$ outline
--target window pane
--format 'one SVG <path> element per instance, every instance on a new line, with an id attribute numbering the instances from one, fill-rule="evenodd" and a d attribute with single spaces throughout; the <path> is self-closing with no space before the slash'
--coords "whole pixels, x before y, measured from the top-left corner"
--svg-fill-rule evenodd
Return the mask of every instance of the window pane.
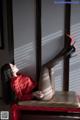
<path id="1" fill-rule="evenodd" d="M 55 4 L 54 1 L 55 0 L 42 0 L 42 64 L 46 63 L 47 62 L 51 59 L 55 57 L 63 47 L 64 45 L 63 33 L 64 29 L 64 5 Z M 62 85 L 62 74 L 63 76 L 62 69 L 62 62 L 60 62 L 60 63 L 56 65 L 54 69 L 55 69 L 55 81 L 56 87 L 54 87 L 58 90 L 61 90 L 62 88 L 61 89 Z M 58 72 L 59 71 L 61 72 Z"/>
<path id="2" fill-rule="evenodd" d="M 35 51 L 35 5 L 34 0 L 13 0 L 13 19 L 14 35 L 14 57 L 16 65 L 20 68 L 18 69 L 24 69 L 30 74 L 33 76 L 35 76 L 36 66 Z"/>
<path id="3" fill-rule="evenodd" d="M 80 95 L 80 4 L 76 5 L 71 5 L 71 34 L 76 43 L 75 42 L 76 50 L 76 52 L 72 55 L 75 56 L 70 59 L 70 90 L 76 91 L 78 95 L 79 93 Z"/>

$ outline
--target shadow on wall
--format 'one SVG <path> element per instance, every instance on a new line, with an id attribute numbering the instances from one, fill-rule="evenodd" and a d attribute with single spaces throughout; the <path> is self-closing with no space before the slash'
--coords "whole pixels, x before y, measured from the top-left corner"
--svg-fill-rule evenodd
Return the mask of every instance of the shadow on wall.
<path id="1" fill-rule="evenodd" d="M 76 52 L 74 52 L 73 56 L 70 60 L 70 74 L 69 72 L 70 75 L 70 79 L 69 77 L 70 81 L 70 84 L 69 82 L 70 87 L 69 87 L 71 91 L 76 91 L 76 93 L 80 95 L 80 23 L 78 23 L 71 26 L 71 35 L 74 40 L 76 43 L 75 44 L 76 48 Z M 63 61 L 60 61 L 62 62 L 58 62 L 60 63 L 56 65 L 54 69 L 55 69 L 55 86 L 56 90 L 62 90 L 62 82 L 63 76 L 62 75 L 63 71 L 63 67 L 62 64 L 63 66 Z"/>
<path id="2" fill-rule="evenodd" d="M 14 51 L 15 57 L 15 62 L 16 64 L 19 68 L 20 69 L 26 73 L 27 73 L 33 77 L 34 80 L 35 78 L 36 69 L 35 65 L 36 67 L 35 58 L 35 53 L 34 44 L 32 43 L 28 43 L 30 44 L 27 44 L 15 49 Z M 76 57 L 72 57 L 70 60 L 70 90 L 78 92 L 79 95 L 80 93 L 79 94 L 80 88 L 80 84 L 79 80 L 80 76 L 80 23 L 78 23 L 71 26 L 71 34 L 75 41 L 76 41 L 78 49 L 79 50 L 74 53 L 74 54 L 78 54 L 77 55 Z M 43 64 L 49 60 L 59 52 L 62 48 L 64 44 L 63 42 L 62 31 L 57 31 L 59 32 L 54 33 L 42 38 L 42 64 Z M 62 82 L 62 65 L 63 63 L 61 62 L 55 66 L 55 80 L 56 88 L 57 90 L 61 90 L 62 86 L 61 88 Z"/>
<path id="3" fill-rule="evenodd" d="M 26 65 L 28 66 L 20 70 L 21 73 L 28 75 L 31 77 L 32 77 L 33 80 L 36 80 L 36 73 L 35 66 L 30 65 Z"/>
<path id="4" fill-rule="evenodd" d="M 63 36 L 59 36 L 61 37 L 58 37 L 54 39 L 51 40 L 53 41 L 48 41 L 47 43 L 42 46 L 42 64 L 44 64 L 48 62 L 48 61 L 52 59 L 62 50 L 64 46 L 64 42 L 62 41 L 64 41 Z"/>
<path id="5" fill-rule="evenodd" d="M 73 38 L 76 43 L 75 44 L 76 48 L 76 52 L 74 54 L 74 58 L 73 56 L 70 60 L 70 90 L 75 91 L 76 91 L 76 93 L 80 95 L 80 23 L 78 23 L 71 26 L 71 34 Z"/>
<path id="6" fill-rule="evenodd" d="M 18 67 L 18 68 L 22 70 L 22 69 L 26 69 L 24 71 L 26 70 L 27 72 L 29 71 L 32 75 L 34 74 L 35 76 L 36 63 L 36 59 L 35 54 L 36 56 L 34 43 L 31 42 L 29 43 L 14 49 L 14 55 L 15 63 Z M 63 44 L 62 31 L 57 31 L 59 32 L 54 33 L 42 38 L 42 64 L 46 63 L 46 62 L 56 56 L 57 53 L 63 48 Z"/>

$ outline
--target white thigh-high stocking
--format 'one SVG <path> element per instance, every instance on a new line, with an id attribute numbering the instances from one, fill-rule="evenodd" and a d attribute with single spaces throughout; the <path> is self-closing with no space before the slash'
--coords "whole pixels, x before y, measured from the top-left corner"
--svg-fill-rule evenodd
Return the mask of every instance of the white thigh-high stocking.
<path id="1" fill-rule="evenodd" d="M 54 96 L 55 92 L 53 89 L 52 84 L 51 77 L 49 71 L 49 69 L 45 67 L 44 67 L 41 72 L 39 83 L 39 91 L 43 91 L 42 92 L 44 96 L 43 95 L 42 100 L 49 100 Z"/>

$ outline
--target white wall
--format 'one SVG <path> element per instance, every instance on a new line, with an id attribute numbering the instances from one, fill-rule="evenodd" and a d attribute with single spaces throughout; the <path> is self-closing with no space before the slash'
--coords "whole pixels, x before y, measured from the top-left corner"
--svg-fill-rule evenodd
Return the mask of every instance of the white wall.
<path id="1" fill-rule="evenodd" d="M 71 34 L 73 38 L 76 43 L 75 42 L 76 49 L 76 53 L 75 51 L 74 57 L 71 58 L 70 63 L 70 90 L 75 91 L 76 91 L 76 93 L 80 95 L 80 4 L 78 5 L 72 5 L 71 10 L 72 10 L 71 13 Z"/>
<path id="2" fill-rule="evenodd" d="M 54 4 L 54 1 L 52 0 L 42 0 L 42 45 L 43 43 L 42 52 L 42 62 L 43 64 L 48 61 L 55 56 L 56 56 L 57 53 L 63 48 L 64 44 L 63 33 L 64 35 L 64 5 L 62 5 Z M 55 89 L 58 90 L 62 90 L 63 73 L 63 61 L 60 61 L 52 70 L 53 78 L 55 78 Z"/>
<path id="3" fill-rule="evenodd" d="M 35 70 L 36 72 L 35 65 L 36 67 L 35 58 L 35 1 L 33 0 L 13 0 L 13 15 L 14 39 L 14 50 L 15 62 L 20 69 L 21 69 L 25 68 L 27 72 L 31 74 L 34 78 L 35 74 Z M 53 0 L 42 0 L 42 64 L 46 63 L 49 60 L 55 56 L 62 48 L 64 44 L 63 39 L 64 21 L 64 6 L 55 6 Z"/>
<path id="4" fill-rule="evenodd" d="M 64 45 L 63 39 L 64 23 L 64 5 L 59 6 L 55 4 L 54 4 L 53 0 L 42 0 L 42 46 L 43 44 L 42 51 L 42 62 L 44 63 L 51 59 L 52 58 L 61 50 Z"/>
<path id="5" fill-rule="evenodd" d="M 13 0 L 13 21 L 14 37 L 14 57 L 16 65 L 20 68 L 18 69 L 26 69 L 24 70 L 34 78 L 35 78 L 36 69 L 36 65 L 35 50 L 35 1 L 33 0 Z"/>

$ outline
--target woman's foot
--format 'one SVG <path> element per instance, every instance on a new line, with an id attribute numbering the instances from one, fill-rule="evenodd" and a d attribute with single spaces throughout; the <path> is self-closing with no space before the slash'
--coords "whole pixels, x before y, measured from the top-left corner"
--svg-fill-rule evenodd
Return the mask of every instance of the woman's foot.
<path id="1" fill-rule="evenodd" d="M 35 98 L 41 100 L 44 96 L 43 92 L 41 91 L 37 91 L 33 92 L 34 99 Z"/>

